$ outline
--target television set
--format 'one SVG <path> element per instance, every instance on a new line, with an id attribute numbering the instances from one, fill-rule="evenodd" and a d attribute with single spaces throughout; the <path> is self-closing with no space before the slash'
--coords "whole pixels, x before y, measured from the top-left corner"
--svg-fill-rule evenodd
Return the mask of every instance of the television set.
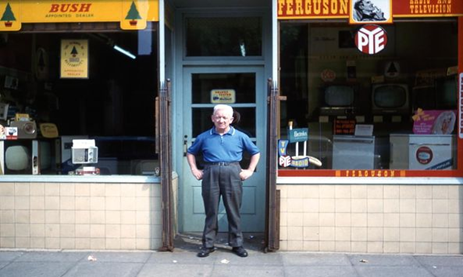
<path id="1" fill-rule="evenodd" d="M 411 114 L 409 95 L 409 89 L 407 84 L 399 83 L 383 83 L 381 84 L 376 84 L 372 85 L 371 97 L 372 105 L 372 113 L 377 115 L 394 114 Z"/>
<path id="2" fill-rule="evenodd" d="M 6 171 L 15 172 L 19 173 L 31 170 L 31 165 L 32 163 L 30 150 L 26 146 L 20 145 L 14 145 L 7 148 L 5 152 L 5 166 Z"/>
<path id="3" fill-rule="evenodd" d="M 321 89 L 321 93 L 320 114 L 323 115 L 337 115 L 354 114 L 357 106 L 357 86 L 349 84 L 331 84 L 326 86 Z"/>
<path id="4" fill-rule="evenodd" d="M 413 88 L 412 93 L 412 107 L 414 111 L 420 108 L 424 110 L 452 110 L 457 109 L 458 105 L 458 80 L 456 76 L 457 75 L 453 75 L 434 79 L 433 84 L 425 86 L 418 86 Z"/>
<path id="5" fill-rule="evenodd" d="M 1 167 L 3 174 L 32 174 L 38 171 L 37 167 L 34 168 L 34 160 L 37 161 L 37 151 L 38 145 L 37 141 L 31 140 L 2 140 L 0 143 L 0 157 Z"/>
<path id="6" fill-rule="evenodd" d="M 42 139 L 38 141 L 38 160 L 39 174 L 49 174 L 54 175 L 59 173 L 61 161 L 60 156 L 60 139 Z"/>
<path id="7" fill-rule="evenodd" d="M 3 174 L 12 175 L 26 175 L 49 174 L 57 174 L 59 162 L 56 162 L 60 155 L 56 155 L 56 140 L 2 140 L 0 143 L 0 163 Z"/>

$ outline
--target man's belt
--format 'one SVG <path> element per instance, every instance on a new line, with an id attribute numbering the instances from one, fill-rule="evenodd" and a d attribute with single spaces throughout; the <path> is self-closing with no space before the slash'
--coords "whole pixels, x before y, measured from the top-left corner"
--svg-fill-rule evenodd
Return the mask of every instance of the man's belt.
<path id="1" fill-rule="evenodd" d="M 226 166 L 235 165 L 239 163 L 240 162 L 212 162 L 214 163 L 207 162 L 209 163 L 205 163 L 205 165 L 218 166 Z"/>

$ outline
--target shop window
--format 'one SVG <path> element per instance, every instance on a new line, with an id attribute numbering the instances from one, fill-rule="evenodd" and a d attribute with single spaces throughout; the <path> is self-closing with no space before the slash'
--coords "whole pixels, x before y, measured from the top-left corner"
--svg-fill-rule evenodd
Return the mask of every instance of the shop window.
<path id="1" fill-rule="evenodd" d="M 0 143 L 0 161 L 4 174 L 73 174 L 83 165 L 72 162 L 72 153 L 73 139 L 81 139 L 94 140 L 98 150 L 98 163 L 91 163 L 84 165 L 99 168 L 102 175 L 130 175 L 153 174 L 157 165 L 157 155 L 155 151 L 154 117 L 155 98 L 157 94 L 157 48 L 156 35 L 150 32 L 125 32 L 103 33 L 88 32 L 72 33 L 10 33 L 6 35 L 7 39 L 0 47 L 0 88 L 1 126 L 6 127 L 18 125 L 18 135 L 16 144 L 4 136 Z M 84 40 L 88 42 L 88 76 L 84 78 L 71 78 L 60 73 L 62 40 L 76 40 Z M 56 126 L 58 137 L 48 138 L 40 128 L 44 123 Z M 32 133 L 23 128 L 24 122 L 33 122 L 36 131 Z M 22 160 L 12 159 L 10 153 L 17 153 Z M 115 45 L 125 50 L 125 54 L 115 50 Z M 39 165 L 35 173 L 30 166 L 35 163 Z M 27 115 L 27 119 L 17 118 L 16 114 Z"/>
<path id="2" fill-rule="evenodd" d="M 281 105 L 279 175 L 336 176 L 382 176 L 386 173 L 404 176 L 456 176 L 457 165 L 458 71 L 458 28 L 455 20 L 398 22 L 390 25 L 382 25 L 387 35 L 387 43 L 382 51 L 375 54 L 365 54 L 357 49 L 354 39 L 359 26 L 338 23 L 280 23 L 280 92 L 288 98 Z M 304 157 L 313 157 L 321 163 L 307 161 Z M 299 141 L 295 135 L 303 136 Z"/>
<path id="3" fill-rule="evenodd" d="M 255 17 L 198 17 L 196 18 L 187 18 L 186 23 L 186 57 L 193 57 L 222 56 L 235 57 L 262 56 L 262 23 L 261 18 Z"/>

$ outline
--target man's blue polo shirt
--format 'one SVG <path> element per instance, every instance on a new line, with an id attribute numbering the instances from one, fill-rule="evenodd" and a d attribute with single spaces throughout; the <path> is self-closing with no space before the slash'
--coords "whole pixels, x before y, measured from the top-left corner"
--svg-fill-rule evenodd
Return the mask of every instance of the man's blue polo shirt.
<path id="1" fill-rule="evenodd" d="M 258 148 L 251 140 L 248 135 L 230 126 L 230 130 L 223 135 L 217 133 L 214 127 L 209 130 L 202 133 L 198 136 L 194 142 L 188 149 L 188 153 L 195 155 L 199 155 L 202 151 L 204 162 L 212 163 L 219 162 L 238 162 L 242 160 L 242 153 L 245 151 L 252 155 L 254 155 L 260 152 Z"/>

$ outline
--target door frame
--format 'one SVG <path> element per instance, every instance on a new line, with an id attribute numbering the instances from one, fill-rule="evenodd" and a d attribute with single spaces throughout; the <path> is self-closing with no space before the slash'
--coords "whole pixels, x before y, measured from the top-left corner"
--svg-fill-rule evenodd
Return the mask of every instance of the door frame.
<path id="1" fill-rule="evenodd" d="M 193 104 L 191 99 L 192 93 L 192 77 L 194 74 L 249 73 L 255 73 L 255 99 L 253 103 L 245 103 L 229 104 L 235 108 L 251 108 L 255 109 L 255 137 L 251 138 L 254 140 L 261 151 L 261 160 L 257 168 L 257 171 L 251 179 L 243 184 L 245 189 L 250 189 L 247 195 L 246 191 L 243 196 L 242 221 L 244 231 L 261 232 L 265 232 L 265 216 L 266 212 L 265 207 L 266 181 L 265 169 L 266 151 L 266 131 L 265 124 L 266 118 L 265 114 L 266 102 L 262 101 L 266 94 L 265 79 L 263 73 L 265 69 L 261 66 L 212 66 L 208 67 L 190 67 L 184 68 L 183 77 L 184 97 L 182 113 L 183 119 L 183 131 L 181 137 L 188 135 L 183 146 L 183 151 L 192 144 L 193 140 L 191 127 L 192 115 L 191 111 L 195 108 L 207 108 L 212 112 L 213 107 L 217 104 L 209 103 Z M 198 232 L 202 230 L 203 226 L 202 201 L 198 192 L 200 188 L 200 181 L 195 180 L 192 176 L 185 157 L 183 157 L 183 162 L 181 174 L 183 176 L 179 183 L 182 189 L 179 197 L 180 209 L 179 222 L 181 226 L 181 230 L 188 232 Z M 226 230 L 225 224 L 219 229 L 222 231 Z M 219 217 L 219 220 L 226 214 L 222 213 Z M 247 197 L 252 197 L 248 200 L 254 201 L 252 202 L 246 201 Z M 252 213 L 245 213 L 247 208 Z M 195 223 L 187 225 L 189 221 Z M 200 203 L 201 208 L 195 204 Z M 193 229 L 197 231 L 190 231 Z"/>
<path id="2" fill-rule="evenodd" d="M 262 81 L 264 92 L 261 99 L 256 99 L 256 104 L 262 102 L 262 108 L 259 113 L 263 127 L 261 131 L 265 139 L 267 132 L 267 97 L 266 93 L 267 83 L 267 78 L 272 75 L 272 18 L 271 9 L 254 9 L 250 11 L 239 11 L 220 8 L 221 9 L 208 8 L 207 11 L 183 9 L 175 11 L 175 16 L 174 33 L 172 46 L 173 52 L 173 60 L 172 75 L 167 77 L 172 80 L 172 148 L 173 170 L 178 178 L 178 192 L 176 196 L 178 200 L 178 211 L 177 226 L 180 233 L 183 232 L 182 217 L 183 204 L 181 200 L 183 196 L 182 186 L 183 180 L 183 154 L 184 150 L 183 141 L 183 105 L 185 88 L 183 83 L 185 69 L 198 67 L 233 67 L 237 66 L 242 67 L 259 67 L 263 68 L 263 76 Z M 192 17 L 206 16 L 227 17 L 232 16 L 258 16 L 262 18 L 262 57 L 185 57 L 185 37 L 184 26 L 185 18 Z M 265 170 L 267 142 L 266 138 L 264 144 L 259 147 L 262 155 L 258 166 Z M 265 210 L 269 209 L 266 205 Z M 191 174 L 190 171 L 185 174 Z"/>

